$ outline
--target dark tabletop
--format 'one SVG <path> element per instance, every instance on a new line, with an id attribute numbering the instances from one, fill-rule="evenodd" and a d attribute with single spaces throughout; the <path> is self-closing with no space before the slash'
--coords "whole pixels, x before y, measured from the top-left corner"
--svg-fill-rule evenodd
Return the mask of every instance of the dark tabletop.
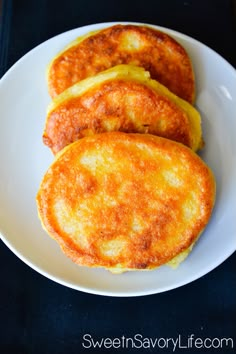
<path id="1" fill-rule="evenodd" d="M 213 271 L 194 282 L 185 286 L 165 293 L 135 298 L 116 298 L 91 295 L 70 289 L 49 280 L 31 269 L 20 260 L 1 242 L 0 247 L 1 286 L 0 295 L 0 353 L 35 354 L 67 353 L 74 354 L 90 352 L 109 353 L 125 353 L 129 352 L 146 353 L 236 353 L 236 253 Z M 0 0 L 0 77 L 4 74 L 19 58 L 40 43 L 64 31 L 92 23 L 115 21 L 139 21 L 164 26 L 181 32 L 201 41 L 219 53 L 236 68 L 236 1 L 224 0 L 137 0 L 133 1 L 123 0 L 118 1 L 96 0 L 41 0 L 37 1 L 27 0 Z M 132 348 L 131 341 L 122 347 L 110 349 L 89 349 L 92 340 L 123 338 L 136 338 L 136 346 L 140 345 L 140 338 L 163 338 L 158 348 Z M 234 349 L 231 342 L 222 342 L 222 347 L 205 349 L 192 348 L 186 343 L 191 334 L 196 338 L 215 338 L 215 347 L 219 345 L 219 338 L 233 338 Z M 171 338 L 176 339 L 180 334 L 182 342 L 179 348 L 171 346 Z M 168 350 L 164 345 L 166 338 L 170 338 Z"/>

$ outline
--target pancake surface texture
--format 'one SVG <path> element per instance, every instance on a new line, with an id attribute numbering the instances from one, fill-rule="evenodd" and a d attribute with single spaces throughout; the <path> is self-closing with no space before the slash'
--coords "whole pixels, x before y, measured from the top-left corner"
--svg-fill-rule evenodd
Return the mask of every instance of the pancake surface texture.
<path id="1" fill-rule="evenodd" d="M 67 145 L 85 136 L 110 131 L 121 131 L 129 133 L 148 133 L 160 136 L 183 143 L 195 151 L 200 148 L 202 143 L 201 118 L 198 112 L 192 105 L 173 94 L 167 88 L 151 78 L 149 73 L 142 68 L 131 65 L 118 65 L 94 76 L 81 81 L 68 89 L 58 96 L 54 100 L 49 106 L 43 138 L 44 142 L 55 154 Z"/>
<path id="2" fill-rule="evenodd" d="M 193 151 L 181 144 L 162 138 L 147 134 L 129 134 L 118 132 L 111 132 L 83 138 L 68 146 L 58 154 L 42 180 L 37 197 L 38 212 L 43 226 L 50 236 L 58 241 L 63 251 L 77 264 L 90 267 L 103 267 L 113 272 L 121 272 L 131 270 L 153 269 L 169 262 L 188 250 L 197 239 L 209 221 L 215 199 L 215 185 L 214 178 L 210 170 L 205 164 Z"/>
<path id="3" fill-rule="evenodd" d="M 195 96 L 195 87 L 193 70 L 189 56 L 183 47 L 168 35 L 151 27 L 140 25 L 133 25 L 115 25 L 99 31 L 93 32 L 77 39 L 69 45 L 53 59 L 49 66 L 48 73 L 48 82 L 49 92 L 52 98 L 56 97 L 60 93 L 77 82 L 119 64 L 131 64 L 143 67 L 150 72 L 152 78 L 158 81 L 164 85 L 171 91 L 188 102 L 193 103 Z"/>

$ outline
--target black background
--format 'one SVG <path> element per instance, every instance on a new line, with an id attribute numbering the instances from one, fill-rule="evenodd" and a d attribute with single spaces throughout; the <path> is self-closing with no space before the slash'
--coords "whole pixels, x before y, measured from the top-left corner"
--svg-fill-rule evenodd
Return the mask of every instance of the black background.
<path id="1" fill-rule="evenodd" d="M 180 334 L 186 337 L 192 333 L 197 337 L 232 337 L 236 347 L 236 254 L 233 255 L 215 270 L 198 280 L 185 286 L 162 294 L 133 298 L 116 298 L 91 295 L 69 289 L 51 281 L 32 270 L 20 260 L 1 242 L 0 247 L 1 286 L 0 295 L 0 353 L 36 354 L 97 352 L 82 348 L 82 336 L 89 332 L 96 340 L 105 337 L 131 337 L 138 333 L 148 337 L 175 337 Z M 114 21 L 139 21 L 168 27 L 186 34 L 199 40 L 215 50 L 236 68 L 236 10 L 235 1 L 219 0 L 151 0 L 135 1 L 121 0 L 117 2 L 110 1 L 42 0 L 38 1 L 26 0 L 0 1 L 0 75 L 3 75 L 10 66 L 31 49 L 42 42 L 64 31 L 92 23 Z M 234 353 L 235 349 L 182 349 L 175 350 L 175 353 Z M 130 352 L 147 353 L 159 351 L 157 350 L 140 350 L 130 349 Z M 113 352 L 125 353 L 129 350 L 113 349 Z M 110 353 L 109 350 L 96 350 L 100 352 Z M 158 352 L 173 352 L 164 349 Z"/>

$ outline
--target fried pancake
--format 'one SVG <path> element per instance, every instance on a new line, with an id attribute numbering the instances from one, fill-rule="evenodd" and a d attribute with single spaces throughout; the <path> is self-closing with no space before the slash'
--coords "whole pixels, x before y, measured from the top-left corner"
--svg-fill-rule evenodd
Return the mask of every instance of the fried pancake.
<path id="1" fill-rule="evenodd" d="M 150 79 L 150 74 L 142 68 L 130 65 L 119 65 L 94 76 L 81 81 L 68 89 L 58 96 L 54 100 L 49 106 L 43 138 L 44 143 L 55 153 L 67 145 L 85 136 L 108 131 L 117 131 L 141 133 L 148 133 L 168 138 L 182 143 L 196 151 L 201 147 L 201 119 L 199 114 L 192 105 L 176 96 L 155 80 Z"/>
<path id="2" fill-rule="evenodd" d="M 49 92 L 52 98 L 55 97 L 66 89 L 84 78 L 92 76 L 111 67 L 121 64 L 133 64 L 144 68 L 150 72 L 152 78 L 160 82 L 178 96 L 193 104 L 195 93 L 194 74 L 189 56 L 183 47 L 167 34 L 147 26 L 135 25 L 114 25 L 114 26 L 80 37 L 70 44 L 52 60 L 49 66 L 48 73 L 48 80 Z"/>
<path id="3" fill-rule="evenodd" d="M 121 272 L 131 270 L 148 270 L 176 260 L 189 251 L 210 219 L 215 197 L 215 184 L 213 175 L 204 162 L 190 149 L 179 143 L 149 134 L 128 134 L 120 132 L 110 132 L 83 138 L 66 147 L 58 154 L 42 180 L 37 196 L 38 211 L 43 227 L 60 245 L 64 253 L 77 264 L 90 267 L 103 267 L 113 272 Z"/>

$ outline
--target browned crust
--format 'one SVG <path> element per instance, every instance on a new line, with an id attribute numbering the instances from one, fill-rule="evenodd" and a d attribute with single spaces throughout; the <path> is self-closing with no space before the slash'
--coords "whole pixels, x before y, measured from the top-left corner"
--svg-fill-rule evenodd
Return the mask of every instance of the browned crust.
<path id="1" fill-rule="evenodd" d="M 171 37 L 164 33 L 147 26 L 127 25 L 116 25 L 111 27 L 104 29 L 66 50 L 55 59 L 50 67 L 48 78 L 49 92 L 52 98 L 56 96 L 75 83 L 85 78 L 119 64 L 133 64 L 143 67 L 150 72 L 152 78 L 158 81 L 170 89 L 173 93 L 191 103 L 194 101 L 195 93 L 194 75 L 190 59 L 184 48 Z M 129 34 L 140 40 L 142 44 L 140 48 L 131 48 L 127 49 L 121 44 L 124 37 Z"/>
<path id="2" fill-rule="evenodd" d="M 111 80 L 100 85 L 77 97 L 70 98 L 59 105 L 52 111 L 48 114 L 43 139 L 44 143 L 52 150 L 54 154 L 69 144 L 85 136 L 110 131 L 121 131 L 129 133 L 148 133 L 168 138 L 182 143 L 192 148 L 192 132 L 187 114 L 170 99 L 155 91 L 143 84 L 137 82 L 126 80 Z"/>
<path id="3" fill-rule="evenodd" d="M 135 269 L 152 269 L 169 261 L 186 249 L 196 240 L 209 221 L 214 204 L 215 194 L 215 185 L 214 178 L 210 170 L 198 156 L 189 149 L 181 144 L 162 138 L 150 135 L 130 134 L 114 132 L 84 138 L 65 148 L 58 156 L 44 177 L 37 196 L 38 212 L 44 227 L 50 236 L 57 240 L 66 254 L 77 264 L 88 266 L 101 266 L 106 268 Z M 114 240 L 122 247 L 122 251 L 112 255 L 104 252 L 104 247 Z M 58 201 L 62 204 L 62 209 L 58 209 Z M 92 158 L 91 165 L 85 158 Z M 87 241 L 80 243 L 81 237 Z M 81 226 L 84 232 L 81 236 Z M 182 206 L 187 206 L 186 211 Z"/>

